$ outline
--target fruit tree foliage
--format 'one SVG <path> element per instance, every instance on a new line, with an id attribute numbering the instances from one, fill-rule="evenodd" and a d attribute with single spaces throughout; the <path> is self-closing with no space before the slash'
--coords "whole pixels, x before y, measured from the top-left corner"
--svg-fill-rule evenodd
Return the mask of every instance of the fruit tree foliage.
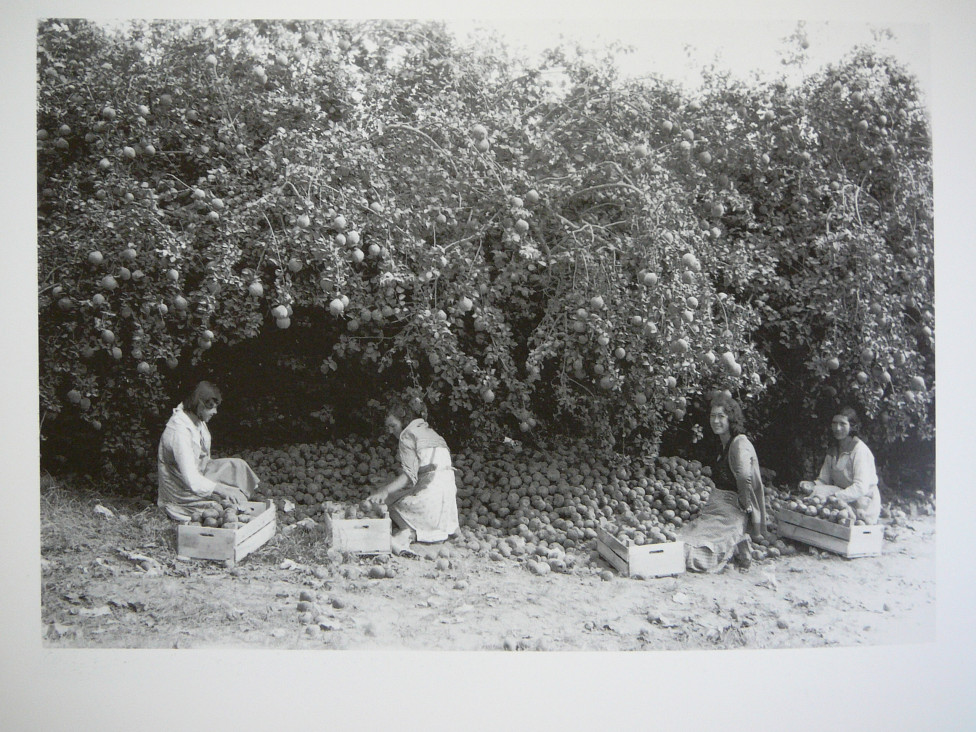
<path id="1" fill-rule="evenodd" d="M 661 79 L 620 80 L 612 62 L 568 49 L 554 49 L 535 67 L 492 44 L 464 48 L 438 24 L 363 22 L 154 22 L 107 29 L 82 21 L 44 21 L 38 35 L 38 239 L 42 425 L 84 424 L 108 456 L 148 454 L 177 377 L 217 361 L 224 350 L 276 330 L 306 345 L 303 378 L 329 381 L 352 373 L 392 394 L 420 400 L 444 424 L 494 436 L 565 429 L 657 444 L 668 429 L 687 429 L 711 389 L 728 389 L 772 426 L 778 413 L 801 415 L 794 427 L 806 430 L 827 402 L 851 401 L 865 413 L 877 439 L 929 438 L 933 423 L 932 219 L 929 130 L 912 81 L 890 61 L 863 51 L 794 87 L 710 78 L 696 99 Z"/>

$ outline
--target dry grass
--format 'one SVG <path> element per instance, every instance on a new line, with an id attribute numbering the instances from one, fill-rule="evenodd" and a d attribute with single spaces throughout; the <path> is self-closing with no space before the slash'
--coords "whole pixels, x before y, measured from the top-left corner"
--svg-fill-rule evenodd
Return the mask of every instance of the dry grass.
<path id="1" fill-rule="evenodd" d="M 279 532 L 262 548 L 261 555 L 264 560 L 275 563 L 279 562 L 287 558 L 303 564 L 326 564 L 333 560 L 329 555 L 330 542 L 328 533 L 324 525 L 320 524 L 310 529 L 298 528 L 293 529 L 286 533 L 282 531 L 279 524 Z"/>
<path id="2" fill-rule="evenodd" d="M 144 553 L 161 561 L 174 558 L 176 551 L 176 526 L 153 504 L 122 497 L 90 485 L 79 485 L 45 476 L 41 480 L 40 508 L 42 557 L 51 558 L 67 555 L 102 554 L 119 549 Z M 325 564 L 331 561 L 328 555 L 329 535 L 324 525 L 320 524 L 310 529 L 298 527 L 288 532 L 279 531 L 260 552 L 260 561 L 277 564 L 286 558 L 304 564 Z M 97 514 L 95 508 L 100 505 L 112 511 L 115 517 L 107 517 Z"/>
<path id="3" fill-rule="evenodd" d="M 95 522 L 94 502 L 89 503 L 90 498 L 78 496 L 74 491 L 67 490 L 56 484 L 45 485 L 42 481 L 40 500 L 40 533 L 42 554 L 76 551 L 92 546 L 98 540 L 98 533 Z"/>
<path id="4" fill-rule="evenodd" d="M 155 549 L 170 552 L 175 549 L 175 531 L 171 522 L 154 506 L 142 501 L 121 498 L 91 486 L 78 486 L 43 475 L 40 496 L 40 534 L 42 555 L 51 556 L 70 553 L 99 552 L 114 548 L 151 552 Z M 111 510 L 115 517 L 100 516 L 95 509 L 100 505 Z"/>

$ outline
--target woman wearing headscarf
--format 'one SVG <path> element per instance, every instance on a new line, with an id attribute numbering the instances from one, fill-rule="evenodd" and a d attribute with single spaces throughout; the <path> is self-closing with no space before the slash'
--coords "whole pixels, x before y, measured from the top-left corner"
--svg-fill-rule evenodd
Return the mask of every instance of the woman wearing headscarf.
<path id="1" fill-rule="evenodd" d="M 701 572 L 722 570 L 733 557 L 740 567 L 747 568 L 751 565 L 751 540 L 764 537 L 766 518 L 763 486 L 756 452 L 751 442 L 744 433 L 743 412 L 738 402 L 724 393 L 719 393 L 711 400 L 709 421 L 713 432 L 719 439 L 719 449 L 712 467 L 712 478 L 715 488 L 702 508 L 700 515 L 682 530 L 678 537 L 684 543 L 687 570 Z"/>
<path id="2" fill-rule="evenodd" d="M 159 443 L 157 459 L 158 485 L 158 503 L 172 519 L 182 522 L 189 521 L 194 510 L 220 507 L 221 503 L 241 504 L 246 502 L 259 484 L 258 477 L 246 462 L 239 458 L 211 458 L 211 435 L 207 424 L 217 412 L 221 397 L 219 389 L 208 381 L 201 381 L 175 409 L 166 426 Z"/>

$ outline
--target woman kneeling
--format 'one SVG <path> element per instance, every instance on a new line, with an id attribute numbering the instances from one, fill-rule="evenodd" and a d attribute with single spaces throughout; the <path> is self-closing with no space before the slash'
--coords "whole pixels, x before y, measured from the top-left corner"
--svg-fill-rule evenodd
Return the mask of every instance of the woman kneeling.
<path id="1" fill-rule="evenodd" d="M 850 407 L 843 407 L 832 419 L 830 429 L 835 445 L 828 451 L 816 481 L 801 481 L 799 486 L 802 491 L 823 498 L 833 496 L 852 507 L 858 520 L 868 524 L 876 524 L 880 518 L 881 501 L 874 455 L 866 444 L 857 436 L 860 424 L 856 411 Z"/>
<path id="2" fill-rule="evenodd" d="M 442 542 L 458 531 L 459 525 L 456 497 L 456 483 L 449 450 L 445 441 L 423 419 L 402 407 L 391 409 L 385 421 L 388 433 L 398 437 L 401 472 L 395 479 L 371 495 L 367 500 L 373 503 L 386 502 L 391 517 L 401 529 L 394 537 L 394 547 L 404 549 L 414 540 L 423 543 Z"/>
<path id="3" fill-rule="evenodd" d="M 201 381 L 187 397 L 173 411 L 159 442 L 157 467 L 158 477 L 158 505 L 164 509 L 169 517 L 180 522 L 190 521 L 193 510 L 219 508 L 222 502 L 244 504 L 259 484 L 258 477 L 246 462 L 239 458 L 210 458 L 211 437 L 207 424 L 216 413 L 221 399 L 220 391 L 211 382 Z"/>
<path id="4" fill-rule="evenodd" d="M 678 539 L 685 543 L 686 565 L 689 571 L 717 571 L 723 569 L 733 556 L 741 568 L 748 568 L 751 563 L 751 538 L 757 540 L 764 536 L 766 521 L 763 486 L 756 452 L 752 444 L 743 432 L 743 416 L 741 408 L 735 400 L 724 394 L 719 394 L 711 401 L 710 422 L 713 433 L 719 437 L 721 448 L 712 467 L 712 477 L 715 487 L 702 509 L 700 515 L 679 534 Z"/>

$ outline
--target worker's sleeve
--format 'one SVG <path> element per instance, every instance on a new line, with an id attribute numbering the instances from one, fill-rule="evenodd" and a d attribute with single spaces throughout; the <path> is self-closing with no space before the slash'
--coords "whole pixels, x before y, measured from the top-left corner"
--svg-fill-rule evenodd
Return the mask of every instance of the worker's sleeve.
<path id="1" fill-rule="evenodd" d="M 419 465 L 419 458 L 416 445 L 416 436 L 408 429 L 404 429 L 401 433 L 399 440 L 399 457 L 403 473 L 408 477 L 411 486 L 416 483 L 418 475 Z"/>
<path id="2" fill-rule="evenodd" d="M 740 506 L 743 510 L 754 509 L 758 511 L 760 507 L 757 495 L 760 486 L 754 484 L 754 474 L 755 451 L 748 439 L 744 437 L 737 437 L 729 452 L 730 467 L 735 479 L 738 490 Z"/>
<path id="3" fill-rule="evenodd" d="M 833 481 L 831 474 L 831 461 L 829 453 L 825 458 L 819 474 L 814 482 L 820 484 L 831 485 Z"/>
<path id="4" fill-rule="evenodd" d="M 192 436 L 187 429 L 179 429 L 172 433 L 172 442 L 171 446 L 176 464 L 188 487 L 195 494 L 202 497 L 210 497 L 217 483 L 201 474 L 198 464 L 198 457 L 194 448 Z"/>
<path id="5" fill-rule="evenodd" d="M 874 486 L 878 484 L 878 479 L 873 455 L 864 443 L 859 443 L 851 454 L 853 478 L 853 482 L 846 488 L 837 492 L 835 496 L 849 502 L 872 494 Z"/>

